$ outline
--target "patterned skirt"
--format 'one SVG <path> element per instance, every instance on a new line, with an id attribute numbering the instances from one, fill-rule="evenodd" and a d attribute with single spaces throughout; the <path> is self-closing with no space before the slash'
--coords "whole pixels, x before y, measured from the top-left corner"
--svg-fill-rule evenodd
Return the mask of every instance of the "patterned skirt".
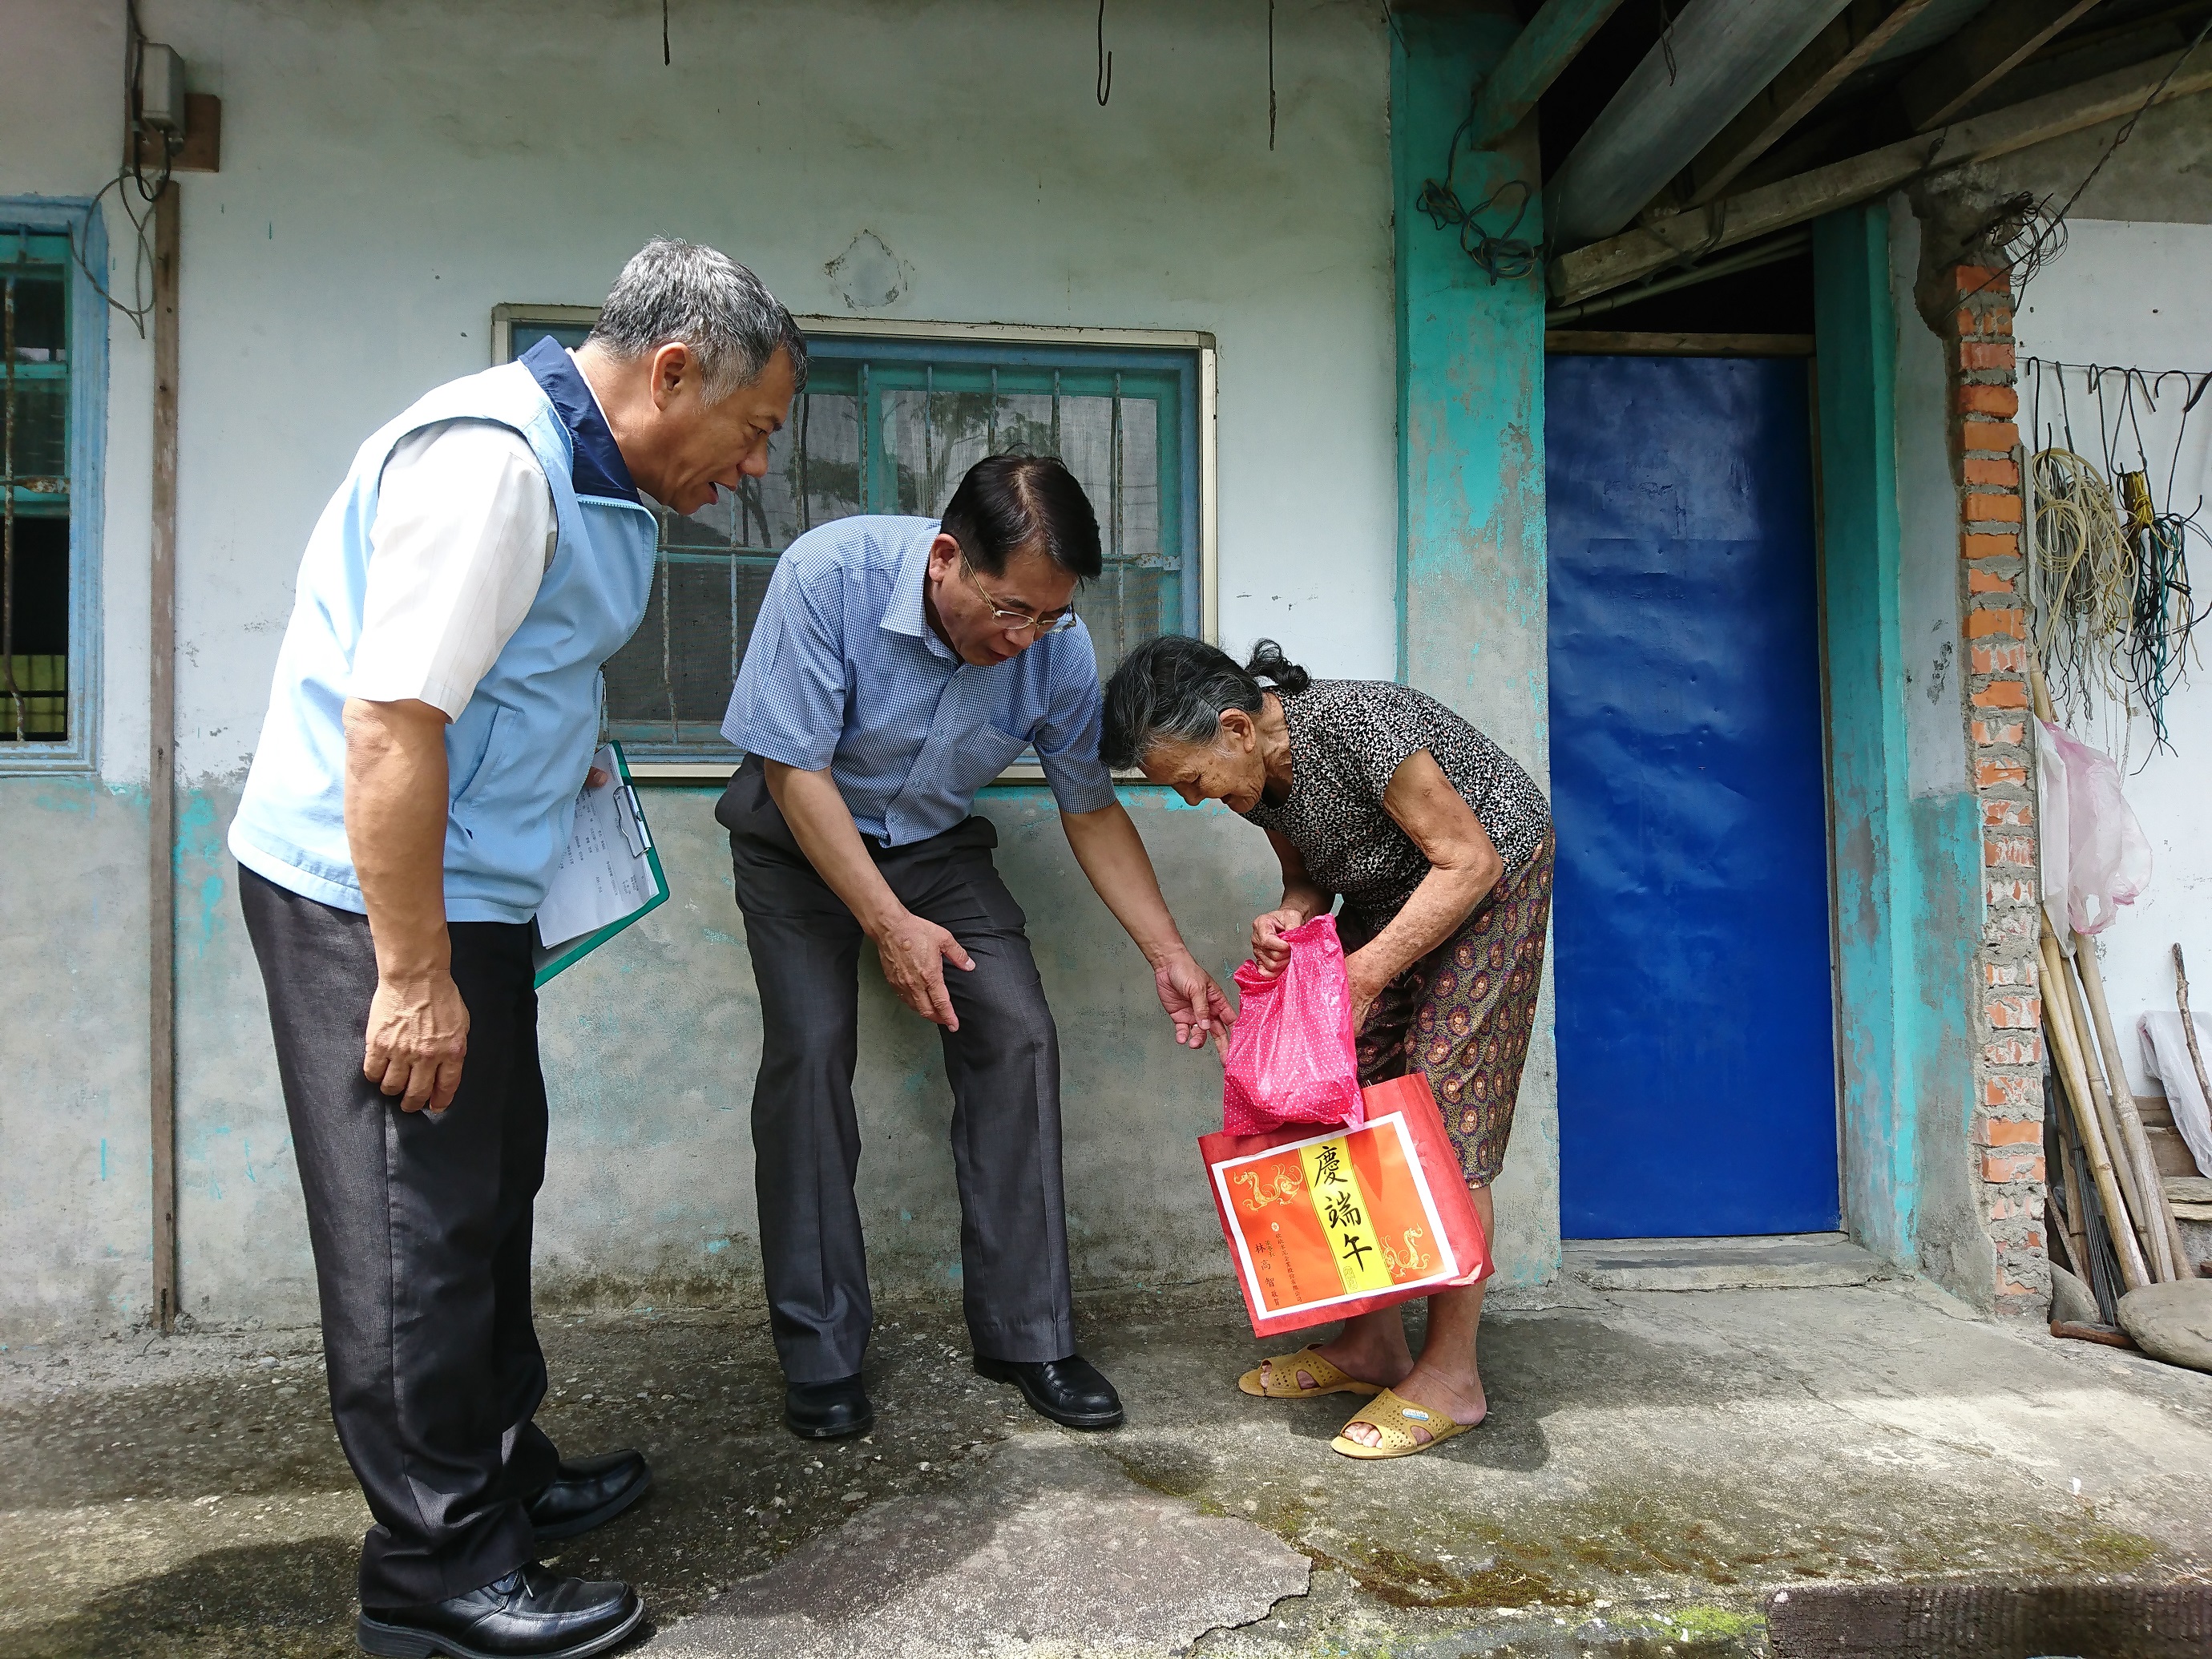
<path id="1" fill-rule="evenodd" d="M 1553 884 L 1555 842 L 1550 833 L 1519 870 L 1503 878 L 1455 934 L 1382 989 L 1358 1035 L 1359 1079 L 1363 1087 L 1419 1070 L 1427 1076 L 1470 1188 L 1490 1185 L 1502 1167 L 1535 1017 Z M 1347 952 L 1373 937 L 1355 926 L 1345 931 Z"/>

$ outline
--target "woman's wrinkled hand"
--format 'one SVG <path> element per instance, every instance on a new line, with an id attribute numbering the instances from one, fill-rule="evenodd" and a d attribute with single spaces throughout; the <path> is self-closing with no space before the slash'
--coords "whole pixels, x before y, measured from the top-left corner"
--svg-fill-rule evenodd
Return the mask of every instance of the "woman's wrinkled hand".
<path id="1" fill-rule="evenodd" d="M 1282 939 L 1282 934 L 1304 924 L 1309 919 L 1296 908 L 1282 908 L 1256 917 L 1252 928 L 1251 946 L 1253 959 L 1263 974 L 1270 977 L 1278 976 L 1287 964 L 1291 948 Z"/>
<path id="2" fill-rule="evenodd" d="M 1376 978 L 1371 963 L 1363 961 L 1370 953 L 1364 948 L 1346 957 L 1345 961 L 1347 985 L 1352 1004 L 1352 1024 L 1355 1035 L 1363 1029 L 1374 1004 L 1388 983 L 1388 980 Z"/>

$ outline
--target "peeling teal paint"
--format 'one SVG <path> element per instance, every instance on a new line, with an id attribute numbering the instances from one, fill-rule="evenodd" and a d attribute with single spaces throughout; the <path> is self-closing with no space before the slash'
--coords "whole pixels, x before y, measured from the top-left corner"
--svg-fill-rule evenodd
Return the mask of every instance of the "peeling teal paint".
<path id="1" fill-rule="evenodd" d="M 1395 595 L 1399 676 L 1480 726 L 1541 781 L 1547 779 L 1547 585 L 1542 444 L 1544 292 L 1540 270 L 1494 282 L 1467 253 L 1455 228 L 1437 228 L 1419 206 L 1425 184 L 1451 169 L 1452 189 L 1488 232 L 1502 234 L 1528 194 L 1516 236 L 1541 240 L 1541 208 L 1532 122 L 1487 149 L 1450 151 L 1474 88 L 1494 70 L 1517 33 L 1507 8 L 1401 10 L 1392 16 L 1390 106 L 1397 343 L 1399 549 Z M 1533 1284 L 1551 1279 L 1559 1261 L 1558 1142 L 1548 989 L 1520 1098 L 1514 1142 L 1500 1189 L 1498 1255 L 1503 1283 Z M 1504 208 L 1482 205 L 1503 190 Z"/>
<path id="2" fill-rule="evenodd" d="M 1816 304 L 1831 776 L 1847 1225 L 1871 1248 L 1897 1261 L 1911 1262 L 1915 1188 L 1911 1085 L 1898 1064 L 1898 1009 L 1911 973 L 1895 947 L 1913 907 L 1911 891 L 1897 878 L 1911 840 L 1906 818 L 1906 745 L 1899 611 L 1899 539 L 1893 446 L 1894 324 L 1890 295 L 1886 212 L 1856 208 L 1821 219 L 1815 227 Z"/>
<path id="3" fill-rule="evenodd" d="M 1923 1212 L 1924 1188 L 1957 1160 L 1972 1106 L 1969 1012 L 1982 850 L 1976 804 L 1962 777 L 1958 793 L 1912 799 L 1908 772 L 1900 535 L 1895 459 L 1895 337 L 1887 206 L 1878 204 L 1824 217 L 1814 233 L 1830 747 L 1846 1224 L 1868 1247 L 1905 1266 L 1919 1265 L 1928 1230 L 1948 1223 Z"/>

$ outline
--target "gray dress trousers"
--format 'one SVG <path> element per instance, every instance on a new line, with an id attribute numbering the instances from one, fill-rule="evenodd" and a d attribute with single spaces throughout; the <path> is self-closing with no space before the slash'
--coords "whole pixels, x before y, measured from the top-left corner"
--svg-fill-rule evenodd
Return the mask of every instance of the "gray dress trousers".
<path id="1" fill-rule="evenodd" d="M 857 969 L 866 939 L 854 918 L 802 854 L 769 792 L 760 762 L 749 758 L 717 805 L 717 818 L 731 833 L 733 873 L 762 1006 L 764 1046 L 751 1109 L 759 1218 L 770 1323 L 784 1373 L 793 1382 L 830 1382 L 861 1372 L 872 1314 L 860 1217 L 853 1190 L 861 1147 L 852 1086 L 856 1060 Z M 976 966 L 945 974 L 961 1027 L 940 1035 L 954 1105 L 950 1135 L 963 1212 L 963 1307 L 976 1353 L 1012 1362 L 1058 1359 L 1075 1352 L 1063 1200 L 1058 1037 L 1024 933 L 1025 917 L 993 866 L 995 829 L 973 816 L 948 832 L 894 849 L 862 836 L 889 886 L 908 909 L 953 933 Z"/>

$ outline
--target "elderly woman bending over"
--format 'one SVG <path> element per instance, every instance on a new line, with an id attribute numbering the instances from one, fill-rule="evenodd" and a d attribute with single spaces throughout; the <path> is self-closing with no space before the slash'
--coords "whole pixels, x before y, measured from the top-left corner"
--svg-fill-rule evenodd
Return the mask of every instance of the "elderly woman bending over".
<path id="1" fill-rule="evenodd" d="M 1289 957 L 1281 934 L 1330 909 L 1339 897 L 1362 1086 L 1420 1071 L 1431 1084 L 1487 1237 L 1494 1237 L 1491 1188 L 1503 1161 L 1534 1017 L 1553 877 L 1553 844 L 1548 805 L 1528 775 L 1480 732 L 1426 695 L 1393 683 L 1314 680 L 1264 640 L 1246 666 L 1196 639 L 1167 635 L 1138 648 L 1118 666 L 1105 692 L 1102 756 L 1115 769 L 1135 766 L 1191 803 L 1217 799 L 1267 833 L 1285 875 L 1281 906 L 1255 920 L 1251 951 L 1262 970 L 1279 973 Z M 1416 1364 L 1397 1307 L 1352 1318 L 1329 1342 L 1267 1361 L 1239 1380 L 1244 1393 L 1278 1399 L 1335 1393 L 1378 1396 L 1346 1424 L 1335 1449 L 1361 1459 L 1410 1455 L 1480 1424 L 1487 1410 L 1474 1352 L 1484 1289 L 1480 1284 L 1430 1297 L 1425 1348 Z"/>

